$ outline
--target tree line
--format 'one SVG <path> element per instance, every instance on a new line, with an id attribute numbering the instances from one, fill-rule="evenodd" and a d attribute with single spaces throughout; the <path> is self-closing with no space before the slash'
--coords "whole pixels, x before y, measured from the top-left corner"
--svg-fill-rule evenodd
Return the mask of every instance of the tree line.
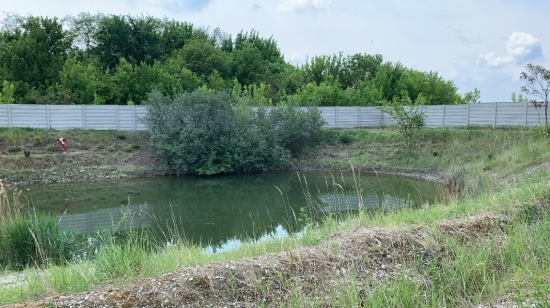
<path id="1" fill-rule="evenodd" d="M 0 35 L 0 103 L 83 104 L 140 104 L 145 102 L 150 92 L 154 90 L 166 96 L 174 97 L 179 93 L 200 89 L 229 92 L 232 98 L 244 105 L 274 106 L 292 103 L 303 106 L 379 106 L 383 100 L 391 102 L 395 97 L 408 96 L 412 101 L 421 100 L 426 104 L 456 104 L 472 102 L 480 98 L 477 90 L 460 95 L 452 81 L 443 79 L 437 72 L 424 72 L 408 68 L 401 64 L 384 61 L 382 55 L 357 54 L 349 55 L 342 54 L 313 56 L 300 65 L 294 65 L 285 60 L 274 38 L 262 38 L 257 31 L 241 32 L 234 37 L 217 28 L 198 27 L 187 22 L 144 16 L 112 15 L 82 13 L 77 16 L 68 16 L 62 19 L 36 16 L 7 15 L 3 20 Z"/>

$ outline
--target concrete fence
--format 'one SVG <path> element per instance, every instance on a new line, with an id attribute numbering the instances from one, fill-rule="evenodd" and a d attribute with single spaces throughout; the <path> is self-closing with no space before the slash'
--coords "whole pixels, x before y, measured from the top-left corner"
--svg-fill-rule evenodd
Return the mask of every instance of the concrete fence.
<path id="1" fill-rule="evenodd" d="M 25 127 L 62 130 L 67 129 L 119 130 L 124 131 L 143 131 L 148 129 L 142 119 L 148 113 L 145 106 L 80 105 L 33 105 L 9 104 L 0 106 L 0 127 Z M 426 125 L 431 128 L 448 127 L 482 126 L 487 127 L 510 126 L 537 126 L 541 124 L 544 118 L 543 110 L 532 107 L 530 103 L 503 103 L 485 103 L 461 105 L 432 105 L 423 107 L 426 117 Z M 343 128 L 387 126 L 393 124 L 393 119 L 375 107 L 320 107 L 323 118 L 327 121 L 327 128 Z"/>
<path id="2" fill-rule="evenodd" d="M 146 114 L 147 110 L 145 106 L 92 105 L 35 105 L 9 104 L 7 105 L 0 105 L 0 127 L 25 127 L 62 130 L 78 128 L 81 129 L 135 131 L 139 131 L 148 130 L 142 119 Z"/>

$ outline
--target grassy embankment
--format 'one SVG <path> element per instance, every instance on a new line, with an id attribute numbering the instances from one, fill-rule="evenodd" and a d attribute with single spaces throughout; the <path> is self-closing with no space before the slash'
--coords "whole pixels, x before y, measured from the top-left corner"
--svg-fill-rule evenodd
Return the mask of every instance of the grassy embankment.
<path id="1" fill-rule="evenodd" d="M 158 174 L 154 158 L 154 154 L 148 145 L 148 134 L 141 132 L 90 131 L 80 130 L 57 131 L 22 128 L 9 129 L 0 127 L 0 179 L 11 182 L 41 182 L 91 180 L 100 180 L 108 178 L 133 177 L 153 175 Z M 55 140 L 60 137 L 65 138 L 69 141 L 67 155 L 63 155 L 61 147 Z M 25 150 L 29 150 L 30 156 L 24 157 Z"/>
<path id="2" fill-rule="evenodd" d="M 489 305 L 503 299 L 509 302 L 530 302 L 545 305 L 550 287 L 550 246 L 547 240 L 550 235 L 550 217 L 546 212 L 550 196 L 550 178 L 547 173 L 550 155 L 548 139 L 539 138 L 533 130 L 509 129 L 442 129 L 422 131 L 413 154 L 407 153 L 402 137 L 393 129 L 331 131 L 326 144 L 308 153 L 296 161 L 296 168 L 341 170 L 384 171 L 433 175 L 450 186 L 462 196 L 457 200 L 417 210 L 405 210 L 373 215 L 365 211 L 340 223 L 329 217 L 321 226 L 313 226 L 302 236 L 246 245 L 236 250 L 207 256 L 199 248 L 182 243 L 168 250 L 147 253 L 138 242 L 103 250 L 96 259 L 60 267 L 53 266 L 41 271 L 29 270 L 19 273 L 26 279 L 24 284 L 0 288 L 0 303 L 17 302 L 54 293 L 73 293 L 95 288 L 109 281 L 119 286 L 142 277 L 154 276 L 183 267 L 221 261 L 236 260 L 323 243 L 337 232 L 353 232 L 366 226 L 387 235 L 395 235 L 395 240 L 381 235 L 375 238 L 379 245 L 376 255 L 366 255 L 347 264 L 345 270 L 335 268 L 314 284 L 297 270 L 278 276 L 274 275 L 257 282 L 255 296 L 237 298 L 234 280 L 228 279 L 226 290 L 219 291 L 238 301 L 251 301 L 259 304 L 298 307 L 324 305 L 339 307 L 365 306 L 370 307 L 424 307 Z M 24 162 L 23 153 L 6 153 L 10 149 L 2 143 L 2 171 L 10 178 L 17 174 L 52 174 L 57 166 L 75 163 L 57 153 L 44 155 L 39 161 L 58 161 L 50 165 L 43 163 L 44 169 L 31 165 L 24 166 L 12 161 Z M 392 278 L 377 282 L 361 271 L 361 266 L 379 258 L 378 253 L 384 251 L 385 265 L 396 269 Z M 114 132 L 71 132 L 88 136 L 92 140 L 119 140 Z M 333 242 L 327 249 L 329 255 L 339 258 L 344 249 Z M 122 151 L 105 151 L 103 157 L 120 159 L 129 153 Z M 99 144 L 108 142 L 81 141 L 93 145 L 79 151 L 94 152 Z M 474 217 L 491 217 L 487 223 L 478 223 Z M 3 130 L 1 140 L 5 140 L 14 132 Z M 101 170 L 101 160 L 88 165 Z M 5 171 L 4 162 L 10 163 L 13 169 Z M 273 282 L 279 286 L 277 291 L 272 290 Z M 150 170 L 139 169 L 146 175 Z"/>

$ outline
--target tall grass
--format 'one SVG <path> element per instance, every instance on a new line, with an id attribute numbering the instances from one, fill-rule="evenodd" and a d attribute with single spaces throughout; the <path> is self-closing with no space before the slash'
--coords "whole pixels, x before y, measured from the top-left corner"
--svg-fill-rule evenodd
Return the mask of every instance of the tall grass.
<path id="1" fill-rule="evenodd" d="M 9 189 L 0 182 L 0 252 L 0 268 L 4 268 L 20 270 L 30 266 L 35 266 L 40 267 L 49 263 L 60 264 L 72 259 L 77 243 L 77 235 L 73 232 L 60 231 L 56 221 L 32 210 L 29 205 L 24 205 L 20 198 L 21 194 L 21 190 L 13 189 Z"/>
<path id="2" fill-rule="evenodd" d="M 9 223 L 13 220 L 17 218 L 21 217 L 22 211 L 24 207 L 20 199 L 21 194 L 21 190 L 14 189 L 10 191 L 0 180 L 0 231 L 4 232 Z"/>

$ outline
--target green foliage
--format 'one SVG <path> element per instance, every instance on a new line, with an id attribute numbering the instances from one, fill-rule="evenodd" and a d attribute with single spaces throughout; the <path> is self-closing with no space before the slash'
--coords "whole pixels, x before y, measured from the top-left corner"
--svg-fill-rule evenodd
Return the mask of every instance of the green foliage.
<path id="1" fill-rule="evenodd" d="M 28 102 L 34 89 L 40 96 L 45 94 L 46 87 L 59 81 L 59 75 L 73 39 L 63 28 L 62 22 L 56 18 L 26 17 L 15 16 L 12 27 L 0 33 L 0 40 L 4 48 L 0 48 L 0 66 L 2 73 L 1 79 L 12 81 L 15 85 L 14 99 L 18 102 Z"/>
<path id="2" fill-rule="evenodd" d="M 352 134 L 346 133 L 341 133 L 338 138 L 340 142 L 340 143 L 345 144 L 349 144 L 353 143 L 354 139 L 354 136 Z"/>
<path id="3" fill-rule="evenodd" d="M 383 104 L 379 109 L 391 116 L 394 120 L 396 125 L 407 142 L 409 153 L 412 153 L 413 141 L 414 137 L 417 130 L 425 126 L 425 114 L 422 110 L 422 106 L 426 99 L 420 94 L 414 104 L 406 92 L 403 92 L 401 97 L 394 98 L 393 102 L 383 102 Z"/>
<path id="4" fill-rule="evenodd" d="M 550 137 L 550 129 L 549 127 L 544 125 L 540 125 L 535 129 L 535 133 L 537 137 L 542 138 L 546 138 Z"/>
<path id="5" fill-rule="evenodd" d="M 12 146 L 14 147 L 10 147 L 8 150 L 9 153 L 13 153 L 21 151 L 21 148 L 17 146 Z"/>
<path id="6" fill-rule="evenodd" d="M 59 230 L 56 221 L 37 214 L 30 216 L 24 216 L 16 218 L 9 222 L 3 230 L 1 239 L 4 250 L 3 255 L 0 259 L 0 263 L 11 266 L 17 269 L 23 269 L 29 266 L 41 266 L 50 262 L 53 264 L 60 264 L 65 262 L 71 260 L 71 252 L 76 242 L 76 234 L 69 232 L 63 232 Z"/>
<path id="7" fill-rule="evenodd" d="M 112 236 L 107 237 L 104 245 L 101 245 L 97 254 L 94 259 L 94 264 L 99 275 L 106 278 L 115 278 L 122 277 L 131 278 L 140 272 L 143 266 L 144 261 L 148 259 L 151 253 L 153 253 L 159 248 L 149 231 L 145 230 L 139 231 L 130 231 L 122 238 L 118 240 Z"/>
<path id="8" fill-rule="evenodd" d="M 511 98 L 512 102 L 518 102 L 522 103 L 527 102 L 529 101 L 527 97 L 523 96 L 523 94 L 522 93 L 516 94 L 515 92 L 511 94 Z"/>
<path id="9" fill-rule="evenodd" d="M 229 55 L 216 47 L 212 44 L 204 40 L 191 40 L 182 48 L 180 52 L 185 62 L 188 69 L 189 69 L 197 75 L 205 78 L 210 75 L 216 70 L 222 77 L 227 77 L 229 72 L 230 60 Z"/>
<path id="10" fill-rule="evenodd" d="M 53 144 L 49 144 L 51 145 L 48 145 L 47 150 L 51 152 L 56 152 L 60 150 L 59 146 Z"/>
<path id="11" fill-rule="evenodd" d="M 231 103 L 231 96 L 225 92 L 213 91 L 206 92 L 198 90 L 191 93 L 182 93 L 172 99 L 157 92 L 151 94 L 148 101 L 148 114 L 146 119 L 151 132 L 151 143 L 163 158 L 167 166 L 176 172 L 182 174 L 189 173 L 203 175 L 256 171 L 283 167 L 287 165 L 291 154 L 298 154 L 306 147 L 313 145 L 319 138 L 321 129 L 324 123 L 317 110 L 305 111 L 291 107 L 283 107 L 269 110 L 262 108 L 255 111 L 247 107 L 238 107 Z"/>
<path id="12" fill-rule="evenodd" d="M 14 84 L 9 82 L 9 81 L 4 80 L 2 83 L 2 91 L 0 91 L 0 104 L 11 104 L 15 102 L 14 94 L 15 92 L 15 86 Z"/>
<path id="13" fill-rule="evenodd" d="M 148 93 L 154 89 L 173 98 L 180 91 L 191 92 L 200 88 L 207 90 L 230 91 L 236 79 L 239 86 L 239 98 L 243 105 L 272 106 L 285 104 L 294 97 L 300 106 L 379 106 L 382 100 L 390 101 L 404 90 L 414 102 L 420 94 L 426 96 L 426 104 L 455 104 L 475 99 L 476 90 L 471 94 L 475 97 L 460 97 L 453 82 L 442 79 L 436 72 L 422 72 L 407 68 L 400 63 L 383 62 L 382 55 L 355 54 L 346 56 L 342 54 L 314 56 L 302 66 L 295 66 L 285 60 L 273 38 L 263 38 L 255 31 L 237 33 L 235 40 L 218 28 L 212 30 L 196 27 L 188 23 L 145 16 L 111 15 L 81 13 L 76 17 L 68 16 L 61 21 L 42 17 L 8 15 L 7 25 L 0 34 L 0 57 L 0 80 L 7 81 L 1 86 L 0 103 L 97 104 L 139 105 L 147 100 Z"/>
<path id="14" fill-rule="evenodd" d="M 69 101 L 74 104 L 99 104 L 104 102 L 107 99 L 101 95 L 104 80 L 101 80 L 101 72 L 91 63 L 86 64 L 79 61 L 74 57 L 71 57 L 66 60 L 60 75 L 61 80 L 58 86 L 58 91 L 65 91 L 70 95 Z"/>
<path id="15" fill-rule="evenodd" d="M 473 103 L 480 103 L 480 91 L 476 88 L 472 91 L 466 92 L 462 98 L 462 103 L 466 104 Z"/>

